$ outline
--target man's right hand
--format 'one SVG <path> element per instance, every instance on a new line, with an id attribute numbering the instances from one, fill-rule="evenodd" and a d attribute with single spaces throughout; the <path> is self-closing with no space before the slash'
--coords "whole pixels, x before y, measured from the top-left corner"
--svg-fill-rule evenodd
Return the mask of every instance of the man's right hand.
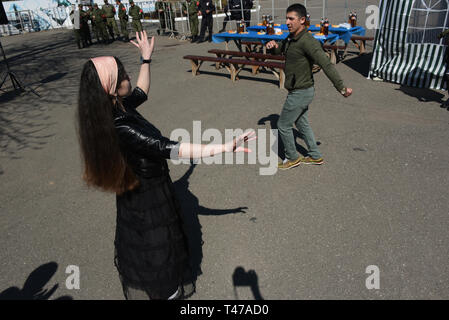
<path id="1" fill-rule="evenodd" d="M 266 47 L 267 49 L 278 48 L 279 46 L 276 41 L 272 40 L 266 44 Z"/>
<path id="2" fill-rule="evenodd" d="M 344 94 L 342 91 L 342 95 L 345 97 L 349 97 L 352 93 L 354 91 L 350 88 L 345 88 L 344 90 Z"/>

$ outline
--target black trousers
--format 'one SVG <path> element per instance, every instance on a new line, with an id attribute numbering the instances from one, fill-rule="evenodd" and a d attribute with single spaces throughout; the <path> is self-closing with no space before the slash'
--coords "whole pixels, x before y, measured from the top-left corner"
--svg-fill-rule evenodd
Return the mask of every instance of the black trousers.
<path id="1" fill-rule="evenodd" d="M 203 39 L 204 39 L 206 30 L 207 27 L 208 31 L 208 34 L 211 39 L 213 32 L 213 19 L 212 12 L 208 14 L 203 14 L 202 17 L 201 27 L 200 38 Z"/>
<path id="2" fill-rule="evenodd" d="M 247 27 L 251 26 L 250 25 L 251 15 L 251 11 L 249 10 L 245 10 L 244 13 L 244 18 L 246 26 Z"/>
<path id="3" fill-rule="evenodd" d="M 225 29 L 228 22 L 229 21 L 231 20 L 230 14 L 229 16 L 227 12 L 225 12 L 225 16 L 226 15 L 223 21 L 223 29 L 222 27 L 223 31 Z"/>

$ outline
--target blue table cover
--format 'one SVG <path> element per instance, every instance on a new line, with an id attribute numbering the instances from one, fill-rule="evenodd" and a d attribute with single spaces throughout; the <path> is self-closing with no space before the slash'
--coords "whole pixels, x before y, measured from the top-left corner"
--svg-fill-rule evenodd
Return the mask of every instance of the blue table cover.
<path id="1" fill-rule="evenodd" d="M 220 43 L 226 41 L 234 40 L 255 41 L 261 41 L 263 44 L 272 40 L 281 41 L 287 38 L 289 33 L 284 31 L 282 35 L 270 35 L 264 34 L 262 35 L 255 31 L 248 31 L 248 34 L 242 34 L 225 32 L 216 34 L 215 33 L 212 37 L 214 43 Z"/>
<path id="2" fill-rule="evenodd" d="M 256 25 L 255 26 L 251 26 L 247 28 L 247 31 L 257 31 L 257 32 L 262 30 L 264 31 L 266 30 L 266 26 L 262 26 Z M 288 30 L 288 28 L 286 24 L 281 24 L 281 26 L 274 26 L 275 30 L 277 28 L 279 28 L 284 31 L 284 30 Z"/>
<path id="3" fill-rule="evenodd" d="M 353 28 L 349 28 L 349 29 L 342 27 L 334 27 L 330 26 L 328 31 L 334 34 L 338 34 L 340 39 L 341 39 L 347 44 L 350 40 L 352 35 L 354 34 L 358 35 L 363 36 L 365 35 L 366 31 L 363 27 L 359 26 L 357 26 Z M 310 26 L 308 30 L 314 32 L 318 32 L 320 31 L 320 27 L 318 27 L 315 25 L 311 26 Z"/>
<path id="4" fill-rule="evenodd" d="M 217 34 L 214 34 L 212 38 L 214 43 L 220 43 L 226 41 L 235 40 L 256 41 L 260 41 L 263 43 L 273 40 L 277 41 L 281 41 L 287 38 L 290 32 L 285 32 L 281 35 L 270 35 L 264 34 L 262 35 L 255 31 L 248 31 L 248 34 L 242 34 L 225 32 Z M 331 44 L 335 43 L 339 38 L 339 34 L 330 34 L 327 36 L 319 36 L 315 34 L 314 37 L 322 43 L 327 41 Z"/>
<path id="5" fill-rule="evenodd" d="M 314 38 L 318 40 L 323 44 L 326 42 L 330 43 L 331 44 L 335 43 L 339 38 L 339 35 L 337 34 L 328 34 L 328 36 L 314 34 Z"/>

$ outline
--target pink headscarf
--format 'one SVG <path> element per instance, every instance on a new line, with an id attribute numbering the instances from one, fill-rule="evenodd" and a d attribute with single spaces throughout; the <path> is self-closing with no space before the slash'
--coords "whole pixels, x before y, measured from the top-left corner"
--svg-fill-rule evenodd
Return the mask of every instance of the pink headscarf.
<path id="1" fill-rule="evenodd" d="M 118 72 L 118 67 L 115 58 L 111 56 L 104 56 L 100 57 L 92 58 L 91 61 L 93 62 L 99 77 L 101 83 L 103 88 L 107 94 L 111 95 L 115 95 L 116 88 L 117 84 Z"/>

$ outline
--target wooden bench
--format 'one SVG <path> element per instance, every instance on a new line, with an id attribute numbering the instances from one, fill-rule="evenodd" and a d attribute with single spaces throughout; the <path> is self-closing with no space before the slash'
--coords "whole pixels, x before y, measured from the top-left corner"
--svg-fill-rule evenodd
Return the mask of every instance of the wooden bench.
<path id="1" fill-rule="evenodd" d="M 357 35 L 352 35 L 351 39 L 352 41 L 360 51 L 360 54 L 364 54 L 366 50 L 366 41 L 373 41 L 374 39 L 374 37 L 361 36 Z M 360 41 L 360 43 L 357 43 L 357 41 Z"/>
<path id="2" fill-rule="evenodd" d="M 258 53 L 246 52 L 236 51 L 232 51 L 216 49 L 212 49 L 207 52 L 214 54 L 219 58 L 245 57 L 249 60 L 260 61 L 272 60 L 281 61 L 285 61 L 285 56 L 281 55 L 275 55 Z M 260 67 L 258 66 L 252 66 L 252 73 L 256 75 Z M 216 69 L 219 69 L 221 63 L 216 63 Z"/>
<path id="3" fill-rule="evenodd" d="M 264 67 L 271 70 L 276 77 L 278 78 L 279 82 L 279 86 L 281 89 L 284 87 L 285 79 L 285 75 L 284 71 L 285 67 L 285 63 L 269 61 L 259 61 L 239 59 L 234 59 L 218 57 L 208 56 L 203 56 L 187 55 L 183 57 L 183 58 L 191 61 L 192 67 L 192 72 L 193 76 L 199 75 L 199 70 L 201 66 L 204 61 L 208 61 L 222 64 L 229 71 L 231 76 L 231 80 L 234 82 L 238 79 L 238 75 L 245 65 Z"/>
<path id="4" fill-rule="evenodd" d="M 336 45 L 324 44 L 323 47 L 324 50 L 330 53 L 330 59 L 333 64 L 337 64 L 338 50 L 343 50 L 345 53 L 342 55 L 345 56 L 346 50 L 347 50 L 347 46 L 340 46 Z"/>
<path id="5" fill-rule="evenodd" d="M 330 58 L 332 63 L 337 63 L 338 51 L 339 50 L 343 50 L 342 59 L 344 59 L 347 54 L 348 46 L 348 45 L 341 46 L 335 45 L 325 44 L 324 43 L 323 48 L 324 49 L 330 53 Z M 356 35 L 352 35 L 351 39 L 352 41 L 359 50 L 360 51 L 360 55 L 365 53 L 366 49 L 366 41 L 371 41 L 375 39 L 372 37 L 360 36 Z M 360 40 L 360 44 L 356 42 Z"/>
<path id="6" fill-rule="evenodd" d="M 239 42 L 241 45 L 246 47 L 246 51 L 255 53 L 257 48 L 260 46 L 262 50 L 263 54 L 266 54 L 266 49 L 265 45 L 262 42 L 258 41 L 245 41 L 243 40 Z M 241 49 L 240 47 L 239 49 Z"/>

